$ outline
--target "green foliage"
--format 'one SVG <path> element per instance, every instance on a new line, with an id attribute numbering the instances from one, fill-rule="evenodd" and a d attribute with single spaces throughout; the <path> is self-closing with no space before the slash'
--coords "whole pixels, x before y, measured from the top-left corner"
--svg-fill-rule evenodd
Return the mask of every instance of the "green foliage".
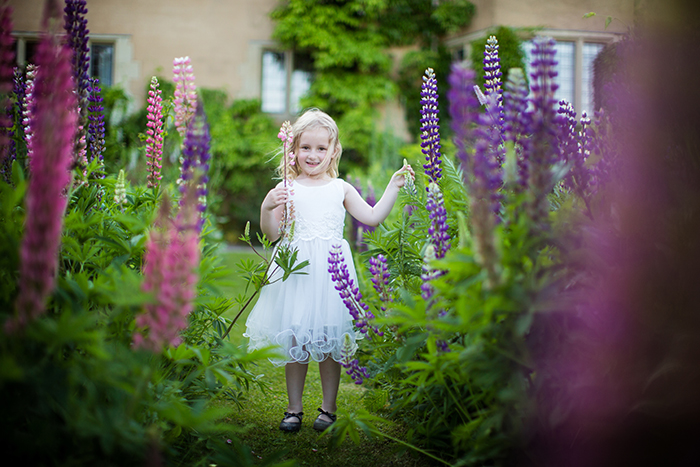
<path id="1" fill-rule="evenodd" d="M 192 465 L 216 458 L 224 465 L 253 465 L 242 460 L 225 460 L 229 446 L 221 441 L 236 438 L 236 428 L 220 422 L 227 412 L 214 407 L 211 402 L 222 398 L 241 404 L 251 384 L 259 384 L 247 367 L 271 355 L 265 351 L 250 353 L 221 340 L 230 321 L 224 316 L 233 303 L 219 296 L 220 264 L 211 224 L 205 224 L 196 303 L 183 343 L 160 354 L 133 349 L 134 318 L 153 297 L 142 291 L 142 265 L 146 238 L 161 195 L 138 186 L 127 190 L 127 205 L 117 205 L 114 200 L 114 175 L 73 187 L 68 194 L 56 289 L 49 301 L 46 315 L 35 320 L 22 333 L 5 335 L 1 341 L 0 394 L 6 402 L 0 410 L 3 422 L 0 436 L 13 446 L 13 458 L 32 465 L 79 465 L 97 462 L 104 465 L 140 465 L 151 455 L 163 456 L 169 465 Z M 3 262 L 0 277 L 0 322 L 4 322 L 13 313 L 17 290 L 18 252 L 23 229 L 23 205 L 26 186 L 19 164 L 14 163 L 14 187 L 0 181 L 0 233 Z"/>
<path id="2" fill-rule="evenodd" d="M 520 68 L 525 70 L 525 54 L 522 48 L 522 40 L 518 37 L 517 33 L 514 29 L 504 26 L 500 26 L 494 30 L 487 33 L 483 38 L 475 40 L 471 44 L 471 67 L 476 71 L 476 81 L 479 86 L 483 88 L 484 80 L 484 74 L 483 65 L 485 45 L 487 40 L 490 35 L 495 35 L 498 39 L 500 64 L 502 73 L 501 82 L 503 83 L 507 82 L 508 72 L 511 68 Z"/>
<path id="3" fill-rule="evenodd" d="M 322 0 L 289 0 L 274 10 L 271 16 L 277 23 L 273 36 L 288 47 L 311 54 L 314 64 L 315 77 L 308 95 L 302 102 L 302 107 L 320 107 L 337 120 L 342 134 L 344 147 L 351 166 L 367 166 L 368 145 L 371 140 L 373 124 L 376 119 L 376 106 L 395 96 L 398 89 L 390 75 L 391 61 L 386 49 L 393 45 L 404 45 L 420 42 L 425 50 L 433 48 L 438 38 L 469 23 L 474 13 L 474 5 L 465 0 L 442 1 L 436 4 L 429 0 L 416 1 L 396 0 L 353 0 L 330 2 Z M 415 70 L 411 68 L 405 72 L 409 80 L 415 79 Z M 444 65 L 446 53 L 442 48 L 439 54 L 440 64 Z M 414 98 L 412 94 L 404 97 L 407 103 Z M 426 68 L 424 63 L 421 72 Z"/>

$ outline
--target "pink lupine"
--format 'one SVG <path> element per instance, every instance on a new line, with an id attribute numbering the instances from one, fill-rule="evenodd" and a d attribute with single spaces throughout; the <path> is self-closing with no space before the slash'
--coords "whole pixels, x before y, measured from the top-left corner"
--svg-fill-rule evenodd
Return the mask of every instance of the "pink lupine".
<path id="1" fill-rule="evenodd" d="M 161 166 L 163 147 L 163 116 L 162 111 L 163 107 L 161 94 L 162 92 L 159 88 L 159 83 L 155 75 L 151 80 L 148 100 L 147 115 L 148 122 L 147 125 L 146 154 L 148 170 L 148 187 L 157 188 L 162 177 L 161 172 Z"/>
<path id="2" fill-rule="evenodd" d="M 174 221 L 169 218 L 170 204 L 166 199 L 162 203 L 155 229 L 151 233 L 147 243 L 144 261 L 144 281 L 142 287 L 144 291 L 153 293 L 156 302 L 145 305 L 145 312 L 137 317 L 136 322 L 139 331 L 133 335 L 135 346 L 157 352 L 169 345 L 177 345 L 181 342 L 180 333 L 187 325 L 187 317 L 193 308 L 196 295 L 197 272 L 199 261 L 199 212 L 197 208 L 197 195 L 196 184 L 191 184 L 185 195 L 185 200 L 177 217 Z"/>
<path id="3" fill-rule="evenodd" d="M 33 154 L 31 142 L 33 138 L 34 132 L 32 124 L 33 117 L 32 114 L 32 110 L 34 107 L 34 96 L 35 82 L 37 71 L 36 65 L 32 64 L 28 64 L 26 69 L 25 86 L 25 91 L 22 106 L 22 115 L 21 122 L 24 132 L 25 139 L 27 147 L 27 159 L 30 166 Z"/>
<path id="4" fill-rule="evenodd" d="M 174 97 L 175 125 L 181 137 L 184 138 L 187 128 L 188 123 L 194 115 L 197 105 L 197 100 L 196 87 L 194 83 L 195 78 L 192 67 L 190 63 L 190 58 L 187 56 L 174 59 L 173 65 L 174 81 L 176 85 Z"/>
<path id="5" fill-rule="evenodd" d="M 47 299 L 54 287 L 58 260 L 57 255 L 61 240 L 62 220 L 67 201 L 63 192 L 70 181 L 69 169 L 77 123 L 77 103 L 73 88 L 70 50 L 61 44 L 59 36 L 53 32 L 44 34 L 38 47 L 36 60 L 39 68 L 35 81 L 33 105 L 31 110 L 33 134 L 30 144 L 33 155 L 31 161 L 31 176 L 26 197 L 26 214 L 25 231 L 20 254 L 19 294 L 15 304 L 16 316 L 5 324 L 8 330 L 20 329 L 44 312 Z"/>

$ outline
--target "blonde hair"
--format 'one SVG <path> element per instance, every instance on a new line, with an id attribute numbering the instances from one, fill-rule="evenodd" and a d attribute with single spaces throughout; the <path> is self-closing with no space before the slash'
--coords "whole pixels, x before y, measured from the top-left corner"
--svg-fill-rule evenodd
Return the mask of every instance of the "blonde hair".
<path id="1" fill-rule="evenodd" d="M 294 137 L 290 151 L 296 155 L 298 151 L 301 136 L 305 131 L 319 128 L 323 128 L 327 130 L 329 134 L 329 145 L 327 153 L 331 157 L 326 157 L 317 170 L 324 171 L 332 178 L 337 178 L 339 174 L 338 170 L 340 158 L 342 154 L 342 147 L 339 140 L 339 130 L 337 125 L 333 119 L 326 113 L 316 108 L 312 108 L 304 112 L 296 121 L 292 127 Z M 287 176 L 293 180 L 301 174 L 298 163 L 293 165 L 287 164 Z M 282 155 L 276 173 L 279 178 L 284 178 L 284 155 Z"/>

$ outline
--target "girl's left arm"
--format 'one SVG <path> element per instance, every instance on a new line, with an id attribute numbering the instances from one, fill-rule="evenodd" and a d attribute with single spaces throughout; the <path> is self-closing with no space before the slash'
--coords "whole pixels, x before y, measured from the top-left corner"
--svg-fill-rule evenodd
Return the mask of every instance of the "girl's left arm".
<path id="1" fill-rule="evenodd" d="M 404 186 L 405 182 L 405 178 L 404 174 L 409 174 L 414 178 L 414 172 L 410 165 L 405 165 L 401 169 L 394 173 L 381 198 L 374 207 L 370 206 L 361 196 L 353 186 L 346 182 L 344 183 L 345 195 L 344 205 L 347 211 L 356 219 L 360 222 L 369 226 L 377 226 L 387 218 L 397 199 L 400 188 Z"/>

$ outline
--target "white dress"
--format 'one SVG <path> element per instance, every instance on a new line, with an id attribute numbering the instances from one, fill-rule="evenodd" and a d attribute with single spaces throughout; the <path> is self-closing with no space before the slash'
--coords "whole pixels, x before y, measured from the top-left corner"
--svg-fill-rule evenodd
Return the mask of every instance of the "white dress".
<path id="1" fill-rule="evenodd" d="M 353 355 L 357 348 L 356 340 L 362 337 L 353 328 L 352 317 L 339 295 L 328 271 L 329 253 L 333 245 L 340 245 L 351 278 L 357 284 L 356 274 L 348 242 L 343 237 L 345 214 L 343 181 L 337 178 L 322 186 L 305 186 L 295 181 L 290 188 L 291 199 L 294 205 L 295 221 L 291 246 L 298 250 L 297 264 L 307 259 L 310 264 L 303 269 L 306 275 L 293 274 L 283 283 L 281 270 L 276 271 L 271 277 L 271 283 L 262 288 L 259 299 L 247 318 L 245 337 L 250 338 L 248 347 L 250 351 L 273 345 L 279 346 L 281 357 L 269 361 L 278 366 L 293 362 L 306 363 L 310 360 L 323 361 L 329 356 L 338 362 L 346 355 Z"/>

